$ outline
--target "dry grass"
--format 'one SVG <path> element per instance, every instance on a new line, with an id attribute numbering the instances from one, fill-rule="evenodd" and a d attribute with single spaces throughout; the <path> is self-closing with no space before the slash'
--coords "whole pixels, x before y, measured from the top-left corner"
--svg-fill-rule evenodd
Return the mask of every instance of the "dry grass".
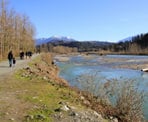
<path id="1" fill-rule="evenodd" d="M 84 91 L 88 91 L 91 93 L 87 94 L 83 94 L 89 101 L 91 103 L 90 107 L 91 107 L 97 111 L 103 113 L 101 114 L 107 117 L 111 116 L 117 118 L 121 122 L 143 122 L 144 120 L 142 107 L 144 100 L 144 93 L 138 89 L 138 84 L 134 81 L 125 81 L 127 80 L 122 81 L 118 81 L 114 79 L 113 81 L 101 82 L 97 78 L 97 73 L 91 75 L 91 73 L 86 73 L 79 77 L 78 80 L 81 85 L 81 86 Z"/>

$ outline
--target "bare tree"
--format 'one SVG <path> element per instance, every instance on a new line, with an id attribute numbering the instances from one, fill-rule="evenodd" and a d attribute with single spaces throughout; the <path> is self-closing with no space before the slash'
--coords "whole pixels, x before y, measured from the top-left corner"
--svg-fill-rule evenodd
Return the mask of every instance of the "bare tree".
<path id="1" fill-rule="evenodd" d="M 7 2 L 6 2 L 3 0 L 1 0 L 0 3 L 0 53 L 1 59 L 6 57 L 6 53 L 7 54 L 9 50 L 14 50 L 12 51 L 16 53 L 14 54 L 18 54 L 20 50 L 20 49 L 25 51 L 29 49 L 31 51 L 33 51 L 35 48 L 34 38 L 35 32 L 35 28 L 26 15 L 22 15 L 15 12 L 15 10 L 11 9 L 9 10 L 7 7 Z"/>

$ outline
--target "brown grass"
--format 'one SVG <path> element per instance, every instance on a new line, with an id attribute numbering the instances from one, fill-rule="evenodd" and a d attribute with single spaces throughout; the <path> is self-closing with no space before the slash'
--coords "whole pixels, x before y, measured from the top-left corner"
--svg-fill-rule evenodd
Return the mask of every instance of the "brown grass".
<path id="1" fill-rule="evenodd" d="M 85 91 L 83 94 L 88 101 L 89 99 L 90 104 L 88 105 L 95 110 L 99 112 L 104 116 L 109 117 L 111 116 L 117 118 L 121 122 L 143 122 L 144 120 L 142 107 L 144 100 L 144 93 L 138 89 L 138 84 L 134 81 L 118 81 L 114 79 L 113 81 L 108 81 L 104 83 L 97 80 L 98 88 L 97 85 L 94 85 L 95 81 L 97 78 L 97 73 L 94 75 L 90 75 L 90 73 L 88 74 L 84 74 L 79 78 L 79 82 L 84 90 Z M 90 92 L 86 94 L 86 90 Z"/>

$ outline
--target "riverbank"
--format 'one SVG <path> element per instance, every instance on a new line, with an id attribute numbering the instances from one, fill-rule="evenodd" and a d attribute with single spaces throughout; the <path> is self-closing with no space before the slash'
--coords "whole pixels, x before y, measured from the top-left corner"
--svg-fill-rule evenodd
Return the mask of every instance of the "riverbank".
<path id="1" fill-rule="evenodd" d="M 115 108 L 104 101 L 98 102 L 98 98 L 87 92 L 83 92 L 75 88 L 70 87 L 68 83 L 63 79 L 59 78 L 58 75 L 59 70 L 55 63 L 54 63 L 50 54 L 43 54 L 45 55 L 40 55 L 36 58 L 28 62 L 29 64 L 24 67 L 20 71 L 16 70 L 16 73 L 11 73 L 11 75 L 7 74 L 7 75 L 0 83 L 0 93 L 1 97 L 0 112 L 0 121 L 5 122 L 13 121 L 28 122 L 42 121 L 47 122 L 64 122 L 83 121 L 88 122 L 92 121 L 99 122 L 118 122 L 118 118 L 124 120 L 127 114 L 122 113 L 122 112 L 119 108 Z M 82 55 L 87 59 L 92 59 L 91 55 Z M 65 58 L 69 60 L 69 55 L 68 57 L 64 56 Z M 106 60 L 107 61 L 110 59 Z"/>
<path id="2" fill-rule="evenodd" d="M 137 94 L 142 95 L 142 93 L 137 93 L 140 91 L 135 89 L 143 89 L 147 95 L 147 73 L 142 73 L 141 69 L 137 69 L 137 64 L 139 65 L 147 61 L 148 57 L 147 56 L 143 56 L 115 55 L 108 55 L 104 56 L 92 55 L 70 55 L 72 56 L 67 56 L 69 57 L 69 61 L 63 62 L 57 62 L 57 65 L 61 68 L 61 72 L 60 76 L 66 79 L 72 86 L 76 86 L 79 88 L 92 92 L 97 96 L 101 94 L 102 99 L 104 94 L 106 98 L 108 94 L 112 96 L 110 97 L 114 97 L 114 95 L 119 95 L 119 97 L 115 96 L 116 100 L 122 102 L 120 101 L 124 101 L 123 103 L 119 104 L 116 108 L 117 111 L 118 107 L 122 109 L 120 110 L 119 110 L 122 114 L 115 113 L 113 114 L 117 114 L 118 118 L 119 116 L 123 118 L 123 113 L 126 120 L 127 118 L 125 117 L 129 117 L 130 111 L 132 115 L 135 111 L 134 106 L 139 106 L 136 113 L 140 111 L 144 112 L 144 116 L 147 120 L 148 111 L 147 110 L 147 98 L 145 97 L 144 107 L 143 111 L 140 106 L 144 99 L 140 99 L 136 100 L 138 102 L 133 103 L 135 98 L 139 98 L 141 97 Z M 126 68 L 121 68 L 121 66 L 136 66 L 136 70 L 131 69 L 130 67 Z M 137 119 L 133 121 L 135 121 L 138 119 L 138 115 L 142 115 L 141 114 L 140 112 L 139 114 L 133 117 Z M 134 90 L 134 92 L 128 88 L 132 88 L 133 84 L 135 86 L 133 90 Z M 138 96 L 134 98 L 130 96 L 132 96 Z M 121 92 L 124 97 L 121 97 Z M 116 105 L 115 106 L 119 103 L 115 102 L 117 103 L 112 105 Z M 116 94 L 115 93 L 111 90 L 116 91 Z M 126 110 L 130 110 L 125 112 L 122 112 Z M 130 118 L 131 121 L 134 118 Z M 129 114 L 124 114 L 127 112 Z M 129 109 L 129 107 L 131 108 L 133 109 Z M 95 81 L 93 80 L 96 79 Z"/>
<path id="3" fill-rule="evenodd" d="M 70 87 L 65 80 L 58 77 L 58 69 L 52 61 L 51 55 L 45 54 L 44 56 L 40 55 L 32 61 L 30 60 L 27 65 L 20 70 L 14 70 L 16 71 L 10 74 L 6 74 L 3 78 L 0 83 L 0 100 L 1 98 L 0 105 L 0 122 L 10 122 L 14 121 L 19 122 L 33 122 L 37 121 L 52 122 L 64 122 L 83 121 L 88 122 L 92 121 L 99 122 L 112 122 L 118 120 L 110 116 L 110 119 L 104 119 L 100 113 L 90 108 L 92 107 L 86 107 L 91 105 L 91 101 L 89 101 L 83 96 L 79 90 L 74 89 Z"/>

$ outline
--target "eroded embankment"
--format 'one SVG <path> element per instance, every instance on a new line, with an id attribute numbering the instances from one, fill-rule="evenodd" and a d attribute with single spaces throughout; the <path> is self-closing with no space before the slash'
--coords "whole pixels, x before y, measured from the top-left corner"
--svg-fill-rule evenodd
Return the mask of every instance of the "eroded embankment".
<path id="1" fill-rule="evenodd" d="M 42 89 L 43 94 L 45 95 L 40 98 L 42 96 L 38 95 L 33 97 L 36 101 L 38 104 L 38 100 L 42 103 L 42 107 L 38 107 L 41 109 L 34 109 L 29 112 L 32 114 L 28 114 L 26 119 L 29 120 L 44 119 L 42 120 L 47 121 L 52 120 L 56 122 L 62 121 L 60 122 L 82 121 L 91 122 L 89 121 L 101 122 L 116 121 L 118 120 L 110 116 L 107 116 L 111 119 L 105 119 L 101 116 L 103 115 L 105 116 L 104 111 L 105 109 L 106 108 L 93 101 L 91 94 L 84 92 L 82 92 L 75 88 L 71 88 L 65 80 L 58 77 L 58 69 L 55 65 L 52 60 L 52 56 L 49 54 L 44 54 L 35 61 L 34 62 L 30 64 L 30 67 L 26 67 L 21 75 L 22 77 L 33 80 L 35 79 L 39 82 L 43 81 L 42 82 L 42 86 L 45 82 L 47 85 L 48 83 L 46 91 L 44 88 L 44 90 Z M 97 112 L 90 108 L 95 108 L 96 107 Z M 41 90 L 41 88 L 38 89 Z"/>
<path id="2" fill-rule="evenodd" d="M 0 113 L 0 121 L 5 122 L 14 121 L 18 122 L 20 121 L 35 122 L 39 121 L 48 122 L 52 121 L 57 122 L 75 122 L 82 121 L 88 122 L 92 121 L 99 122 L 115 122 L 119 121 L 124 122 L 128 120 L 128 118 L 130 122 L 129 115 L 130 109 L 123 109 L 126 107 L 133 108 L 128 105 L 124 107 L 120 105 L 118 108 L 113 107 L 109 105 L 104 101 L 98 101 L 98 98 L 89 93 L 80 91 L 75 88 L 71 88 L 65 80 L 58 77 L 58 69 L 53 62 L 51 54 L 42 54 L 29 63 L 29 65 L 21 70 L 20 70 L 14 75 L 10 77 L 7 77 L 6 81 L 1 83 L 0 92 L 1 96 Z M 134 113 L 133 119 L 136 119 L 134 122 L 136 122 L 137 116 Z M 125 98 L 125 102 L 121 102 L 126 103 L 126 95 Z"/>
<path id="3" fill-rule="evenodd" d="M 10 86 L 5 85 L 1 93 L 7 91 L 8 95 L 13 95 L 1 103 L 2 108 L 0 116 L 0 120 L 5 122 L 14 121 L 21 121 L 34 122 L 39 121 L 48 122 L 52 121 L 57 122 L 71 122 L 76 121 L 76 122 L 80 121 L 91 122 L 89 121 L 101 122 L 118 121 L 108 114 L 108 119 L 104 119 L 101 115 L 105 116 L 104 112 L 104 107 L 98 104 L 97 101 L 95 104 L 93 97 L 85 92 L 85 94 L 82 92 L 73 88 L 71 88 L 65 80 L 58 77 L 58 68 L 54 64 L 52 60 L 52 56 L 49 54 L 42 54 L 35 59 L 26 67 L 19 71 L 13 76 L 6 81 Z M 93 107 L 97 109 L 97 112 L 92 109 Z M 96 108 L 99 107 L 99 109 Z"/>
<path id="4" fill-rule="evenodd" d="M 80 79 L 76 79 L 80 85 L 83 90 L 85 89 L 86 90 L 94 93 L 95 94 L 97 93 L 98 98 L 97 102 L 93 95 L 83 95 L 89 102 L 88 106 L 92 108 L 97 111 L 102 113 L 102 115 L 109 116 L 113 116 L 118 118 L 118 120 L 123 121 L 143 121 L 143 113 L 142 106 L 144 103 L 144 101 L 143 97 L 145 93 L 141 92 L 142 91 L 136 90 L 139 88 L 135 80 L 124 80 L 119 78 L 117 81 L 117 79 L 107 80 L 101 83 L 99 78 L 95 76 L 97 75 L 95 74 L 85 73 L 78 77 Z M 94 60 L 99 63 L 96 65 L 109 64 L 108 66 L 113 67 L 117 66 L 117 68 L 122 66 L 124 66 L 120 64 L 124 64 L 125 66 L 129 66 L 127 65 L 130 64 L 125 62 L 130 62 L 131 66 L 136 68 L 141 66 L 145 60 L 140 58 L 137 61 L 134 57 L 135 60 L 126 57 L 122 58 L 122 56 L 117 58 L 108 56 L 98 56 L 100 57 L 95 57 L 97 60 Z M 85 61 L 80 59 L 82 58 L 85 59 L 85 57 L 88 64 L 88 58 L 90 61 L 94 59 L 93 55 L 79 55 L 74 59 L 72 56 L 66 55 L 56 55 L 55 59 L 61 62 L 66 61 L 62 64 L 66 65 L 69 64 L 74 61 L 77 63 L 77 61 L 81 64 L 86 63 Z M 65 73 L 68 75 L 70 71 L 74 73 L 77 71 L 77 68 L 72 68 L 72 69 L 68 67 L 68 71 L 67 69 L 67 65 L 66 67 L 62 65 L 62 69 L 64 69 L 65 68 L 68 72 L 62 70 L 62 73 Z M 94 85 L 94 79 L 97 78 L 97 85 L 99 86 Z M 105 104 L 107 99 L 109 103 L 107 106 L 106 104 Z M 80 69 L 80 65 L 78 65 L 77 64 L 78 70 Z M 98 102 L 99 99 L 103 101 L 103 105 L 100 100 L 100 102 Z M 108 105 L 110 104 L 112 105 L 109 107 Z M 115 64 L 111 66 L 110 64 Z M 71 56 L 72 57 L 72 61 L 71 58 Z M 81 57 L 80 58 L 76 58 L 79 57 Z M 139 61 L 142 60 L 142 62 Z M 118 75 L 118 74 L 119 73 L 115 74 Z M 67 76 L 71 76 L 73 75 L 71 75 Z M 113 107 L 111 107 L 111 106 L 115 106 Z M 132 67 L 127 67 L 130 68 Z M 68 77 L 64 74 L 63 74 L 64 75 Z M 113 102 L 114 99 L 114 104 Z"/>

